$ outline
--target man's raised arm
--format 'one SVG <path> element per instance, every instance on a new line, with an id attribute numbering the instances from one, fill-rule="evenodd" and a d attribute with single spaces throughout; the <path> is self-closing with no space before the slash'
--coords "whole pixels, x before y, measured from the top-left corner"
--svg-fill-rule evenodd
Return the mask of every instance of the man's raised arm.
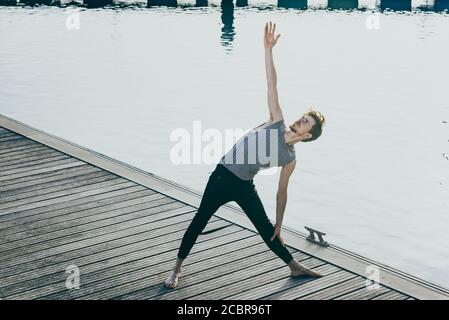
<path id="1" fill-rule="evenodd" d="M 283 119 L 282 111 L 281 110 L 278 99 L 277 84 L 277 77 L 275 68 L 273 60 L 273 55 L 272 50 L 280 36 L 279 33 L 275 38 L 274 33 L 275 35 L 276 24 L 271 23 L 271 21 L 265 25 L 264 39 L 265 55 L 265 64 L 267 80 L 268 92 L 268 102 L 270 117 L 271 122 L 276 122 Z"/>

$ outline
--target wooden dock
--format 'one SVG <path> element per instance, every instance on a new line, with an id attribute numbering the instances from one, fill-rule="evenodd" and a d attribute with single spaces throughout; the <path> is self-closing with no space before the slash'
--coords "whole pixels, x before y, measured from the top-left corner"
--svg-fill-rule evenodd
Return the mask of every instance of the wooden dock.
<path id="1" fill-rule="evenodd" d="M 187 188 L 5 117 L 0 116 L 0 299 L 250 299 L 386 299 L 390 300 L 449 299 L 448 290 L 332 245 L 331 238 L 329 247 L 323 247 L 306 240 L 305 234 L 286 228 L 283 233 L 291 253 L 305 265 L 323 274 L 322 278 L 290 278 L 288 267 L 268 248 L 243 212 L 237 206 L 225 205 L 212 217 L 205 230 L 226 227 L 199 237 L 183 266 L 183 273 L 176 291 L 161 286 L 173 266 L 181 239 L 201 200 L 201 194 Z M 66 281 L 74 267 L 79 269 L 79 289 L 67 288 Z M 377 289 L 365 279 L 372 268 L 377 268 L 381 280 Z"/>

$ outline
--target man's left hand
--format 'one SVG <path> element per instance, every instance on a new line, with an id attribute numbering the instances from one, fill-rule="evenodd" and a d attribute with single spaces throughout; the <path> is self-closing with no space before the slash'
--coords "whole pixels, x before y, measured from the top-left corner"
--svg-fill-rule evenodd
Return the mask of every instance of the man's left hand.
<path id="1" fill-rule="evenodd" d="M 283 246 L 285 244 L 284 239 L 281 235 L 281 227 L 275 226 L 274 233 L 272 237 L 271 236 L 271 241 L 273 241 L 277 236 L 279 239 Z"/>

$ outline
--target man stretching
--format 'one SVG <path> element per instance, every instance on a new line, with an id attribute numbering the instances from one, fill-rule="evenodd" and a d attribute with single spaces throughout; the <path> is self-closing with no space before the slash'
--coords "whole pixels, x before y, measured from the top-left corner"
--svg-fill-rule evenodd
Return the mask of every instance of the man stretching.
<path id="1" fill-rule="evenodd" d="M 290 267 L 292 277 L 306 275 L 317 277 L 321 275 L 305 267 L 295 260 L 284 244 L 284 240 L 281 236 L 282 223 L 287 200 L 287 190 L 289 179 L 296 165 L 296 158 L 294 145 L 299 142 L 306 142 L 316 140 L 321 134 L 323 125 L 325 121 L 324 117 L 317 111 L 310 111 L 302 115 L 302 117 L 289 126 L 290 130 L 286 130 L 282 111 L 278 101 L 277 78 L 273 60 L 272 50 L 281 35 L 275 36 L 276 25 L 270 22 L 265 25 L 264 36 L 265 62 L 268 90 L 269 119 L 264 123 L 248 132 L 223 156 L 210 176 L 197 212 L 186 231 L 183 237 L 174 268 L 164 284 L 168 288 L 176 288 L 181 271 L 182 262 L 186 258 L 197 239 L 211 217 L 221 205 L 234 200 L 244 211 L 270 249 Z M 253 183 L 253 178 L 261 168 L 282 167 L 280 175 L 276 200 L 276 223 L 274 227 L 269 220 Z"/>

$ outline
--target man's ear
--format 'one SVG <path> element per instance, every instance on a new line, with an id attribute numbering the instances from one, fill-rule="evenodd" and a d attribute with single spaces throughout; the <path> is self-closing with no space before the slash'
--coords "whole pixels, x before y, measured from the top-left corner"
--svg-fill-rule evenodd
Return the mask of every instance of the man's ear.
<path id="1" fill-rule="evenodd" d="M 307 135 L 307 139 L 310 139 L 312 136 L 312 134 L 308 133 Z"/>

